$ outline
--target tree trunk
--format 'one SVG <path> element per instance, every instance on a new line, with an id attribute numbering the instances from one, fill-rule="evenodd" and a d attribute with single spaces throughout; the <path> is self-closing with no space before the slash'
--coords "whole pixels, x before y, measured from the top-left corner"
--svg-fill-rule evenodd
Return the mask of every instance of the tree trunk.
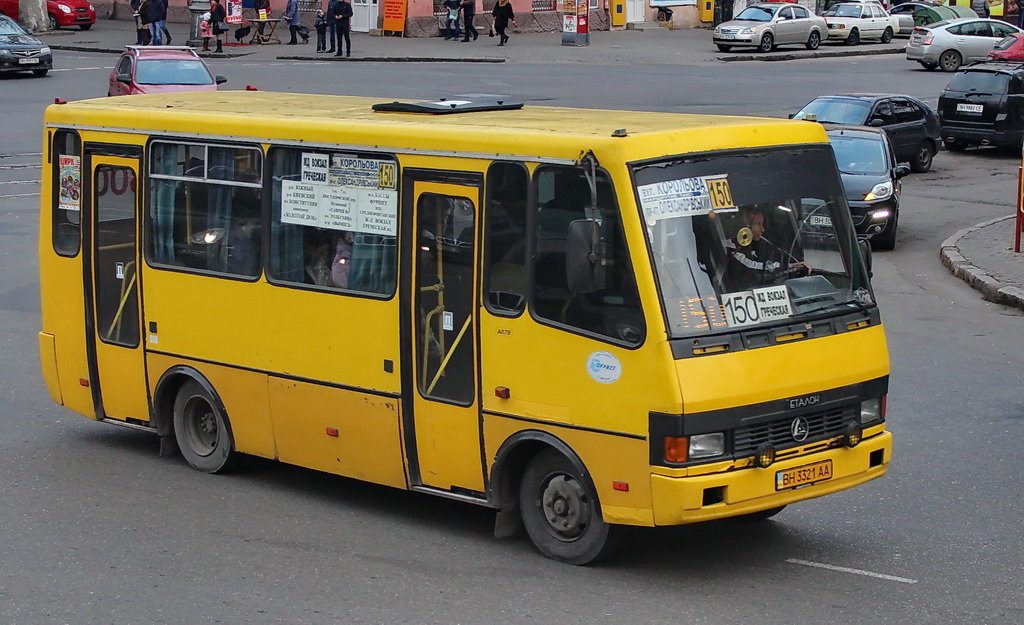
<path id="1" fill-rule="evenodd" d="M 31 32 L 42 32 L 50 29 L 49 20 L 45 6 L 45 0 L 19 0 L 19 20 L 22 25 Z"/>

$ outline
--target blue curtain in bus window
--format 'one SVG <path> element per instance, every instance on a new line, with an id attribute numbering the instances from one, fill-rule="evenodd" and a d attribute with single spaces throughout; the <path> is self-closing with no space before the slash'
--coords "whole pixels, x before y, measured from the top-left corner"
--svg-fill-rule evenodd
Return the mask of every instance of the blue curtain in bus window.
<path id="1" fill-rule="evenodd" d="M 354 242 L 349 287 L 355 290 L 375 293 L 386 294 L 393 292 L 395 281 L 396 255 L 396 245 L 397 241 L 395 237 L 367 234 L 357 234 Z"/>
<path id="2" fill-rule="evenodd" d="M 174 234 L 175 192 L 177 182 L 169 180 L 151 179 L 150 212 L 152 224 L 152 260 L 157 263 L 175 264 Z M 151 173 L 156 174 L 174 175 L 177 164 L 176 154 L 178 146 L 170 144 L 154 143 L 151 150 Z"/>
<path id="3" fill-rule="evenodd" d="M 271 273 L 277 279 L 294 282 L 304 282 L 304 256 L 302 227 L 281 222 L 282 196 L 282 180 L 300 180 L 301 154 L 299 150 L 275 150 L 272 166 L 273 175 L 272 194 L 272 202 L 273 218 L 271 222 Z"/>
<path id="4" fill-rule="evenodd" d="M 209 258 L 210 265 L 208 269 L 215 270 L 229 271 L 229 252 L 231 248 L 231 243 L 235 238 L 231 230 L 232 202 L 235 188 L 229 186 L 213 184 L 208 187 L 207 227 L 210 231 L 222 227 L 224 234 L 224 239 L 228 244 L 220 246 L 219 258 Z M 233 150 L 227 149 L 210 147 L 209 152 L 209 169 L 207 175 L 208 179 L 229 180 L 234 180 L 234 169 Z"/>

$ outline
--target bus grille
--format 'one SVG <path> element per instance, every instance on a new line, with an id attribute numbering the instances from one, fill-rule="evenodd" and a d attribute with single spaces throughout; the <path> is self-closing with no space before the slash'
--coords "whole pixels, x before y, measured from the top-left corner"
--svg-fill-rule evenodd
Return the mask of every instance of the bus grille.
<path id="1" fill-rule="evenodd" d="M 791 435 L 791 427 L 795 417 L 788 417 L 748 427 L 742 427 L 734 430 L 733 452 L 736 457 L 740 457 L 754 454 L 757 447 L 766 442 L 779 450 L 827 439 L 841 435 L 845 424 L 855 421 L 857 417 L 857 406 L 849 406 L 803 415 L 808 424 L 809 434 L 805 441 L 796 442 Z"/>

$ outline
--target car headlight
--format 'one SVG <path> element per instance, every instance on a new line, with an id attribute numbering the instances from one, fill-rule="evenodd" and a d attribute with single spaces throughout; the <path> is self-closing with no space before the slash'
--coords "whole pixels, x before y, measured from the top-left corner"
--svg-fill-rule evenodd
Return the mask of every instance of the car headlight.
<path id="1" fill-rule="evenodd" d="M 51 49 L 47 46 L 45 46 L 40 49 L 40 54 L 42 55 L 46 55 L 51 54 Z"/>
<path id="2" fill-rule="evenodd" d="M 893 191 L 893 186 L 891 182 L 886 182 L 875 185 L 872 189 L 864 198 L 865 201 L 879 200 L 883 200 L 891 196 Z"/>
<path id="3" fill-rule="evenodd" d="M 67 5 L 63 4 L 57 4 L 58 8 L 63 12 L 69 15 L 72 11 L 71 7 Z"/>
<path id="4" fill-rule="evenodd" d="M 710 434 L 693 435 L 689 437 L 689 459 L 695 459 L 707 458 L 725 454 L 725 438 L 723 433 L 714 433 Z"/>
<path id="5" fill-rule="evenodd" d="M 0 56 L 11 56 L 12 52 L 10 50 L 4 49 L 0 49 Z"/>
<path id="6" fill-rule="evenodd" d="M 91 4 L 89 4 L 88 7 L 90 12 L 95 12 L 95 9 L 93 5 Z"/>
<path id="7" fill-rule="evenodd" d="M 740 29 L 739 34 L 744 35 L 749 34 L 753 34 L 757 32 L 757 27 L 745 27 L 745 28 Z"/>
<path id="8" fill-rule="evenodd" d="M 884 403 L 882 398 L 874 398 L 861 402 L 860 408 L 860 423 L 865 425 L 871 423 L 884 419 Z"/>
<path id="9" fill-rule="evenodd" d="M 870 214 L 871 219 L 876 221 L 886 219 L 890 217 L 890 211 L 887 209 L 884 209 L 875 211 Z"/>
<path id="10" fill-rule="evenodd" d="M 839 29 L 841 30 L 846 28 L 846 24 L 844 23 L 828 23 L 827 26 L 830 29 Z"/>

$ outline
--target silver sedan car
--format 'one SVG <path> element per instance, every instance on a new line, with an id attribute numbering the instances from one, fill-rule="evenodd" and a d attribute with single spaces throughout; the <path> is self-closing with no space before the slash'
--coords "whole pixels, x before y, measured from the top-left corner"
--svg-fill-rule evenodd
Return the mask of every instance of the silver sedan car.
<path id="1" fill-rule="evenodd" d="M 924 7 L 929 7 L 940 6 L 936 3 L 930 2 L 905 2 L 895 6 L 890 6 L 888 11 L 890 15 L 898 18 L 899 22 L 899 31 L 895 34 L 902 35 L 909 35 L 916 28 L 914 14 L 917 9 Z"/>
<path id="2" fill-rule="evenodd" d="M 992 19 L 973 18 L 969 17 L 937 22 L 915 28 L 911 35 L 906 50 L 906 59 L 918 62 L 927 69 L 931 70 L 937 67 L 947 72 L 956 72 L 963 63 L 987 59 L 988 55 L 999 41 L 1010 34 L 1024 31 L 1008 23 Z"/>
<path id="3" fill-rule="evenodd" d="M 723 53 L 734 47 L 755 47 L 764 52 L 768 52 L 781 45 L 804 45 L 807 49 L 814 50 L 827 35 L 827 27 L 824 19 L 812 13 L 805 7 L 790 2 L 750 5 L 732 19 L 715 27 L 713 41 Z"/>

